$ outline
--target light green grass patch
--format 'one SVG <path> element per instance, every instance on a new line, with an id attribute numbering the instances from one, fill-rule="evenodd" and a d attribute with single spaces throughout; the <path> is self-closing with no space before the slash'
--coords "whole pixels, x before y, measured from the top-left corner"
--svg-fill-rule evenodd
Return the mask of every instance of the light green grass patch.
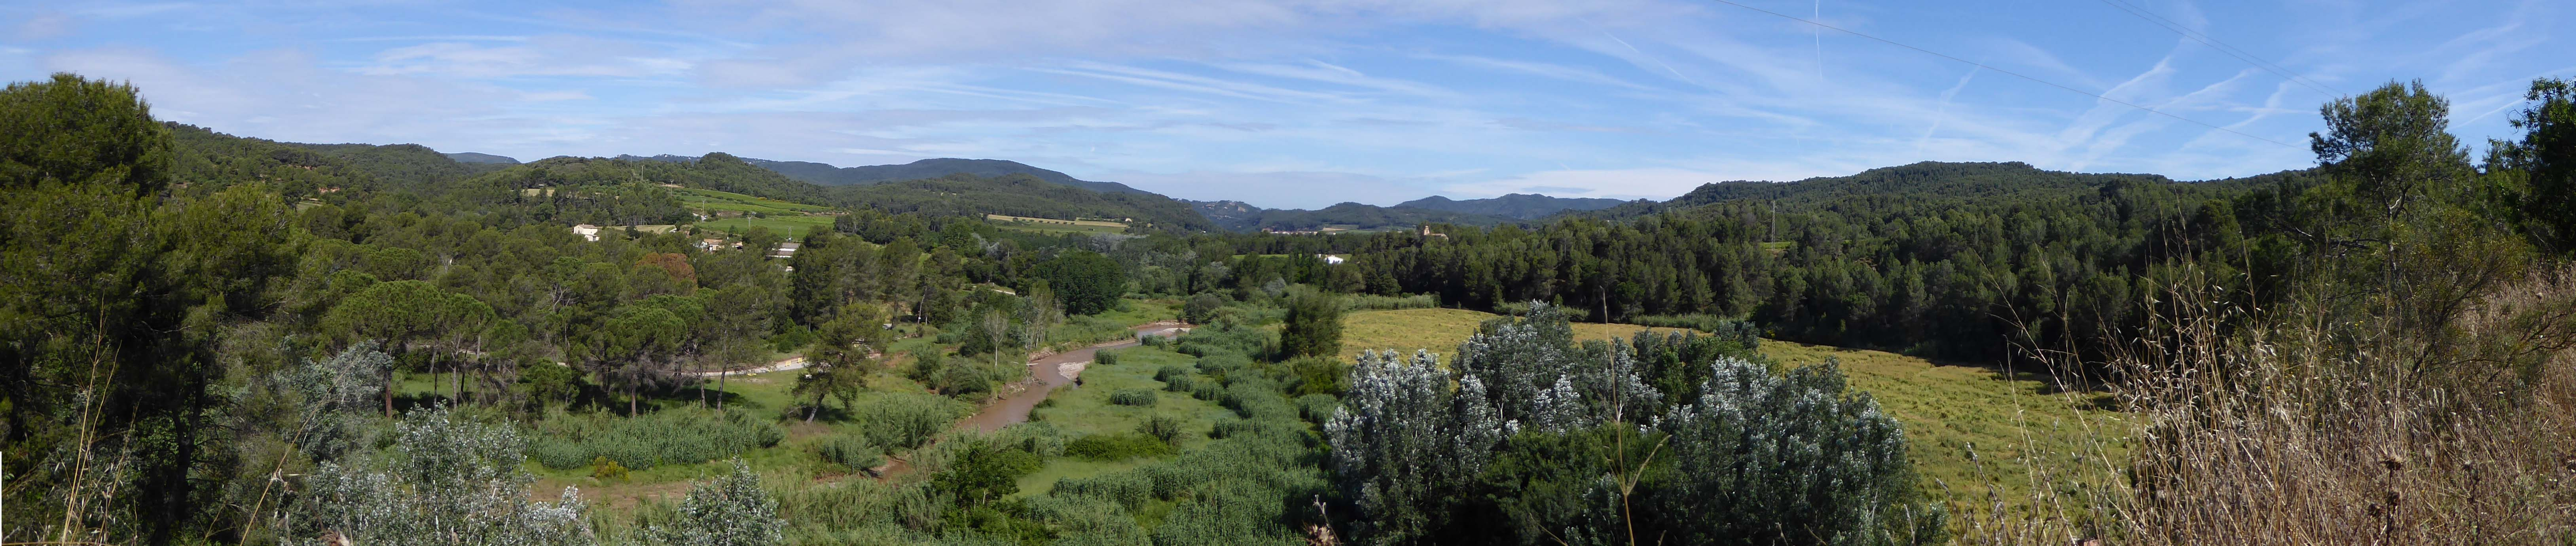
<path id="1" fill-rule="evenodd" d="M 1941 365 L 1919 358 L 1890 353 L 1764 340 L 1761 351 L 1786 366 L 1816 365 L 1835 357 L 1853 387 L 1869 393 L 1882 410 L 1904 424 L 1911 455 L 1928 488 L 1950 499 L 1954 513 L 1991 506 L 1990 492 L 2010 511 L 2030 510 L 2033 463 L 2050 473 L 2080 473 L 2049 481 L 2062 484 L 2101 483 L 2116 477 L 2115 466 L 2124 465 L 2131 442 L 2124 413 L 2095 408 L 2108 406 L 2108 395 L 2094 392 L 2058 393 L 2034 377 L 2015 379 L 1986 367 Z M 2056 494 L 2077 494 L 2068 489 Z"/>
<path id="2" fill-rule="evenodd" d="M 825 207 L 729 192 L 697 188 L 679 188 L 674 190 L 674 195 L 685 207 L 709 211 L 753 212 L 786 215 L 830 210 Z"/>
<path id="3" fill-rule="evenodd" d="M 1395 349 L 1404 355 L 1425 349 L 1442 356 L 1444 362 L 1484 321 L 1499 318 L 1497 314 L 1461 309 L 1430 308 L 1350 312 L 1345 315 L 1341 357 L 1347 361 L 1355 359 L 1361 351 Z M 1679 332 L 1684 330 L 1671 328 L 1651 328 L 1641 325 L 1586 323 L 1570 324 L 1577 340 L 1602 340 L 1631 338 L 1637 331 L 1650 329 L 1662 332 Z"/>
<path id="4" fill-rule="evenodd" d="M 793 237 L 800 237 L 812 231 L 831 229 L 834 217 L 819 215 L 808 216 L 775 216 L 755 218 L 724 218 L 705 221 L 695 224 L 704 232 L 721 232 L 743 233 L 748 232 L 751 227 L 765 227 L 776 233 Z"/>
<path id="5" fill-rule="evenodd" d="M 1151 416 L 1162 416 L 1181 420 L 1183 432 L 1178 446 L 1183 452 L 1209 442 L 1207 435 L 1217 421 L 1236 418 L 1234 413 L 1212 401 L 1197 400 L 1185 392 L 1163 391 L 1164 383 L 1152 379 L 1155 372 L 1164 365 L 1192 365 L 1196 358 L 1164 350 L 1139 347 L 1119 350 L 1119 364 L 1102 366 L 1095 363 L 1081 373 L 1082 385 L 1061 387 L 1049 394 L 1051 405 L 1032 412 L 1040 420 L 1066 432 L 1069 439 L 1089 434 L 1131 433 Z M 1151 460 L 1143 459 L 1119 462 L 1098 462 L 1067 458 L 1050 459 L 1040 471 L 1019 479 L 1020 496 L 1044 494 L 1061 478 L 1090 476 L 1140 466 Z M 1157 403 L 1150 407 L 1121 406 L 1109 402 L 1110 393 L 1127 387 L 1157 390 Z"/>

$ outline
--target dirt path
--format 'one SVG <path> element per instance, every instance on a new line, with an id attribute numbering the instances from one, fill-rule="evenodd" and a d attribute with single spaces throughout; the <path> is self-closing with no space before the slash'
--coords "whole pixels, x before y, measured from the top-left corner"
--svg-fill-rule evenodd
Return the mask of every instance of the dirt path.
<path id="1" fill-rule="evenodd" d="M 708 372 L 688 372 L 687 375 L 700 378 L 715 378 L 725 375 L 746 375 L 800 369 L 807 367 L 806 357 L 797 356 L 780 360 L 766 366 L 737 370 L 716 371 Z"/>
<path id="2" fill-rule="evenodd" d="M 1083 368 L 1093 361 L 1098 350 L 1140 346 L 1143 336 L 1177 337 L 1191 328 L 1176 321 L 1161 321 L 1131 327 L 1135 337 L 1122 341 L 1106 342 L 1075 350 L 1034 358 L 1028 364 L 1034 381 L 1021 390 L 987 403 L 974 414 L 956 424 L 955 428 L 989 432 L 1026 421 L 1031 410 L 1057 387 L 1072 383 Z M 909 462 L 893 458 L 888 465 L 875 470 L 878 475 L 890 478 L 909 472 Z"/>

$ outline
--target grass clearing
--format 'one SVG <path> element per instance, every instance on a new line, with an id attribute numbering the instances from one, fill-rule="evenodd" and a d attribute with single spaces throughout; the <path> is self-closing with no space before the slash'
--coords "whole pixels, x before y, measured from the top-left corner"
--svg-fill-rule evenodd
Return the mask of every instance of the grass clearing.
<path id="1" fill-rule="evenodd" d="M 1110 234 L 1125 233 L 1128 224 L 1119 222 L 1099 220 L 1067 220 L 994 214 L 985 214 L 986 220 L 1002 228 L 1045 233 L 1065 233 Z"/>
<path id="2" fill-rule="evenodd" d="M 736 193 L 697 188 L 678 188 L 673 193 L 685 207 L 711 211 L 755 212 L 765 214 L 789 215 L 830 210 L 825 207 L 785 201 Z"/>
<path id="3" fill-rule="evenodd" d="M 1211 401 L 1199 400 L 1184 392 L 1163 391 L 1164 383 L 1153 379 L 1155 371 L 1166 365 L 1190 366 L 1196 358 L 1164 350 L 1139 347 L 1119 350 L 1119 363 L 1112 365 L 1092 364 L 1081 373 L 1082 385 L 1061 387 L 1049 394 L 1048 404 L 1033 411 L 1034 422 L 1044 423 L 1064 431 L 1068 439 L 1090 434 L 1130 433 L 1150 417 L 1161 416 L 1182 421 L 1179 451 L 1185 452 L 1208 442 L 1207 434 L 1218 421 L 1235 418 L 1235 413 Z M 1039 471 L 1018 480 L 1020 496 L 1046 494 L 1061 478 L 1090 476 L 1142 466 L 1155 460 L 1144 458 L 1112 462 L 1096 462 L 1067 457 L 1051 459 Z M 1157 392 L 1157 402 L 1151 407 L 1123 406 L 1110 402 L 1110 394 L 1120 389 L 1149 389 Z"/>
<path id="4" fill-rule="evenodd" d="M 765 227 L 776 233 L 793 237 L 800 237 L 812 231 L 832 229 L 833 217 L 824 215 L 805 215 L 801 216 L 772 216 L 756 218 L 724 218 L 705 221 L 696 224 L 702 231 L 742 233 L 747 232 L 752 227 Z"/>
<path id="5" fill-rule="evenodd" d="M 1459 345 L 1476 332 L 1481 322 L 1501 317 L 1492 313 L 1459 309 L 1433 308 L 1350 312 L 1345 315 L 1341 357 L 1347 361 L 1356 358 L 1362 350 L 1394 349 L 1407 355 L 1418 349 L 1427 349 L 1446 358 L 1454 353 Z M 1651 328 L 1637 325 L 1588 323 L 1576 322 L 1571 325 L 1577 340 L 1603 340 L 1632 337 L 1637 330 L 1649 329 L 1666 332 L 1680 332 L 1675 328 Z"/>
<path id="6" fill-rule="evenodd" d="M 2125 464 L 2132 439 L 2126 437 L 2131 426 L 2122 412 L 2107 410 L 2110 395 L 2096 392 L 2058 393 L 2036 377 L 2011 378 L 1994 369 L 1975 366 L 1941 365 L 1919 358 L 1891 353 L 1765 340 L 1761 351 L 1787 366 L 1815 365 L 1835 357 L 1854 388 L 1870 393 L 1883 410 L 1904 424 L 1912 457 L 1931 490 L 1946 494 L 1956 515 L 1968 508 L 1987 508 L 1990 493 L 2013 511 L 2029 510 L 2033 469 L 2049 472 L 2097 472 L 2092 476 L 2058 476 L 2050 482 L 2099 484 L 2115 477 L 2111 467 Z M 2081 495 L 2081 491 L 2059 490 L 2057 495 Z"/>
<path id="7" fill-rule="evenodd" d="M 1033 217 L 1028 217 L 994 214 L 986 214 L 985 219 L 1009 222 L 1023 222 L 1057 224 L 1096 227 L 1109 227 L 1123 229 L 1128 225 L 1118 221 L 1097 220 L 1067 220 Z"/>

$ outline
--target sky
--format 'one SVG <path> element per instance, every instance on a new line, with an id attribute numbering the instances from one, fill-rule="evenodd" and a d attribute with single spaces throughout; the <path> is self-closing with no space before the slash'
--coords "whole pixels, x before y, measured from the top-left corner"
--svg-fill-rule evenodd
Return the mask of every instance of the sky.
<path id="1" fill-rule="evenodd" d="M 1385 205 L 1435 194 L 1467 199 L 1527 191 L 1568 197 L 1671 198 L 1706 182 L 1834 176 L 1920 161 L 2019 161 L 2058 171 L 2155 173 L 2195 181 L 2313 166 L 2307 141 L 2322 103 L 2396 80 L 2419 80 L 2452 101 L 2452 131 L 2476 146 L 2514 134 L 2507 124 L 2533 77 L 2576 75 L 2576 3 L 2557 1 L 2217 1 L 2139 0 L 1856 2 L 1837 0 L 1084 0 L 449 2 L 275 0 L 231 3 L 0 0 L 0 77 L 21 82 L 64 71 L 137 84 L 159 117 L 237 135 L 300 142 L 405 143 L 518 157 L 731 153 L 739 156 L 853 166 L 952 157 L 1007 159 L 1187 199 L 1232 199 L 1272 208 L 1313 208 L 1348 201 Z"/>

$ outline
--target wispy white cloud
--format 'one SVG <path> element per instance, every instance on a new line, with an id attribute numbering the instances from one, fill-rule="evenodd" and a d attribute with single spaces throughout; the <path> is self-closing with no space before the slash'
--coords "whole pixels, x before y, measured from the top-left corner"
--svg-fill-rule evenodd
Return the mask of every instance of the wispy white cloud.
<path id="1" fill-rule="evenodd" d="M 68 20 L 38 25 L 39 11 L 0 5 L 0 67 L 21 80 L 64 69 L 143 84 L 164 116 L 244 134 L 291 140 L 413 142 L 522 157 L 721 152 L 776 159 L 875 164 L 948 154 L 1001 157 L 1184 196 L 1313 208 L 1344 200 L 1389 204 L 1436 192 L 1471 197 L 1540 189 L 1622 197 L 1668 197 L 1706 180 L 1804 178 L 1922 160 L 2018 160 L 2049 168 L 2160 172 L 2184 179 L 2244 175 L 2308 164 L 2308 154 L 1923 54 L 1724 5 L 1682 0 L 1263 0 L 1050 2 L 894 0 L 884 2 L 691 0 L 597 8 L 468 3 L 460 5 L 91 3 L 50 8 Z M 2100 5 L 1824 5 L 1829 22 L 2242 132 L 2291 142 L 2314 126 L 2315 93 Z M 2465 8 L 2357 0 L 2350 6 L 2139 2 L 2176 21 L 2334 86 L 2423 77 L 2453 98 L 2464 141 L 2496 135 L 2529 76 L 2567 71 L 2536 51 L 2566 50 L 2570 7 L 2542 0 Z M 1813 2 L 1747 2 L 1793 15 L 1816 13 Z"/>

